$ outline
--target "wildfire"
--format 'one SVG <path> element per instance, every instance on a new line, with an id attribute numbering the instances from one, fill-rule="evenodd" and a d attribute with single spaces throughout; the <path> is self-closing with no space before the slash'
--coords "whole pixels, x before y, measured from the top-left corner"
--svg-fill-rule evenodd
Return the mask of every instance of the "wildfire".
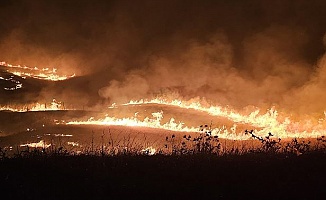
<path id="1" fill-rule="evenodd" d="M 158 104 L 171 106 L 175 106 L 180 108 L 189 109 L 193 109 L 199 111 L 208 113 L 209 115 L 216 116 L 224 117 L 238 123 L 247 123 L 253 125 L 257 127 L 264 127 L 267 125 L 265 124 L 279 125 L 277 120 L 278 112 L 272 107 L 268 112 L 263 115 L 259 115 L 260 110 L 256 110 L 248 115 L 242 115 L 239 113 L 230 109 L 219 106 L 213 106 L 205 107 L 199 102 L 176 100 L 178 99 L 169 101 L 165 99 L 159 98 L 154 98 L 156 99 L 146 100 L 142 99 L 138 101 L 133 101 L 133 100 L 128 103 L 121 105 L 131 105 L 154 104 Z M 287 117 L 284 121 L 288 121 Z"/>
<path id="2" fill-rule="evenodd" d="M 293 121 L 288 117 L 281 117 L 275 108 L 271 108 L 265 114 L 260 114 L 260 110 L 258 109 L 246 115 L 231 109 L 218 106 L 204 106 L 198 101 L 184 101 L 175 99 L 170 101 L 162 98 L 154 98 L 156 99 L 147 100 L 131 101 L 127 103 L 121 106 L 152 104 L 158 104 L 178 107 L 184 109 L 191 109 L 206 113 L 212 116 L 217 116 L 226 118 L 234 122 L 234 125 L 230 128 L 224 126 L 213 128 L 212 126 L 210 132 L 213 135 L 217 135 L 221 138 L 236 140 L 245 140 L 249 138 L 249 136 L 237 130 L 237 124 L 247 124 L 253 127 L 256 127 L 255 133 L 260 136 L 266 136 L 269 132 L 273 133 L 275 137 L 282 138 L 291 138 L 295 137 L 300 138 L 311 138 L 326 135 L 326 124 L 324 119 L 320 119 L 315 122 L 311 119 L 297 122 Z M 143 127 L 154 128 L 182 132 L 195 132 L 202 131 L 197 127 L 188 127 L 182 122 L 176 122 L 175 118 L 170 118 L 167 123 L 162 123 L 163 115 L 163 111 L 152 113 L 152 118 L 147 117 L 143 120 L 138 119 L 136 112 L 134 117 L 128 118 L 117 118 L 106 115 L 106 118 L 95 120 L 93 117 L 86 121 L 75 121 L 69 122 L 66 124 L 75 125 L 81 124 L 104 125 L 138 126 Z M 118 107 L 115 103 L 113 107 Z"/>
<path id="3" fill-rule="evenodd" d="M 55 99 L 53 99 L 51 103 L 48 104 L 44 103 L 45 104 L 38 103 L 21 106 L 0 106 L 0 111 L 5 111 L 20 112 L 39 111 L 53 111 L 62 110 L 66 110 L 63 103 L 58 101 Z"/>
<path id="4" fill-rule="evenodd" d="M 147 117 L 143 120 L 141 120 L 137 119 L 137 115 L 135 113 L 135 117 L 127 118 L 118 118 L 107 116 L 104 119 L 96 120 L 92 117 L 89 120 L 85 121 L 74 121 L 66 123 L 69 125 L 76 125 L 80 124 L 87 125 L 111 125 L 126 126 L 130 126 L 145 127 L 162 129 L 174 131 L 187 132 L 197 132 L 198 128 L 184 126 L 184 123 L 180 122 L 176 123 L 174 118 L 171 118 L 168 123 L 162 124 L 161 121 L 163 118 L 163 111 L 159 111 L 161 112 L 156 112 L 152 113 L 152 118 Z"/>
<path id="5" fill-rule="evenodd" d="M 55 81 L 60 81 L 65 80 L 70 78 L 75 77 L 75 74 L 71 75 L 61 75 L 57 74 L 57 69 L 55 68 L 49 69 L 51 68 L 43 68 L 41 69 L 37 67 L 32 68 L 30 67 L 25 66 L 8 64 L 5 62 L 0 62 L 0 65 L 6 67 L 6 71 L 13 74 L 21 77 L 25 79 L 27 77 L 44 80 Z"/>
<path id="6" fill-rule="evenodd" d="M 110 108 L 116 108 L 120 106 L 146 105 L 150 104 L 157 105 L 163 105 L 177 107 L 185 110 L 190 109 L 205 113 L 211 116 L 221 117 L 229 120 L 234 123 L 232 127 L 221 126 L 217 127 L 210 127 L 209 134 L 217 135 L 221 138 L 225 138 L 235 140 L 245 140 L 251 136 L 244 135 L 243 130 L 237 130 L 237 125 L 242 124 L 247 125 L 251 127 L 255 127 L 255 133 L 260 136 L 264 136 L 271 132 L 278 138 L 293 138 L 291 137 L 306 138 L 317 137 L 326 135 L 326 125 L 325 118 L 317 120 L 310 119 L 298 121 L 294 121 L 284 113 L 280 114 L 274 107 L 262 113 L 259 108 L 248 114 L 243 114 L 235 110 L 225 107 L 203 103 L 197 99 L 186 101 L 178 99 L 163 98 L 143 99 L 119 105 L 114 103 Z M 173 117 L 163 122 L 163 111 L 153 112 L 151 116 L 140 119 L 135 112 L 134 117 L 119 118 L 107 115 L 100 119 L 90 118 L 86 121 L 72 121 L 65 124 L 72 125 L 84 124 L 87 125 L 109 125 L 132 126 L 153 128 L 181 132 L 197 132 L 202 130 L 197 127 L 190 126 L 181 121 L 178 121 Z M 40 69 L 36 67 L 33 68 L 25 66 L 8 64 L 5 62 L 0 62 L 1 66 L 5 67 L 6 71 L 23 78 L 29 77 L 43 80 L 56 81 L 65 80 L 74 77 L 75 74 L 69 76 L 57 74 L 57 69 L 44 68 Z M 54 100 L 49 104 L 45 104 L 38 103 L 30 105 L 18 106 L 0 106 L 0 110 L 7 110 L 15 112 L 42 111 L 66 110 L 64 103 Z M 12 86 L 4 88 L 6 90 L 16 90 L 22 88 L 23 84 L 12 76 L 8 77 L 10 78 L 0 77 L 0 80 L 9 82 Z"/>

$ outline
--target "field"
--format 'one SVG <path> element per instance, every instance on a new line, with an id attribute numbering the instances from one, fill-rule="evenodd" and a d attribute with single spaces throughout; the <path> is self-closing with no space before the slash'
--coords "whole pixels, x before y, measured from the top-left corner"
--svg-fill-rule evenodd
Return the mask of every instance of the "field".
<path id="1" fill-rule="evenodd" d="M 248 131 L 243 133 L 251 136 L 250 140 L 242 141 L 221 139 L 204 131 L 193 133 L 186 133 L 141 127 L 82 125 L 68 125 L 55 122 L 76 119 L 80 119 L 100 113 L 93 111 L 57 111 L 25 112 L 21 113 L 4 111 L 0 113 L 3 121 L 2 128 L 8 134 L 1 136 L 0 184 L 2 196 L 11 199 L 130 199 L 146 198 L 161 199 L 197 199 L 201 198 L 224 199 L 322 199 L 326 193 L 323 187 L 326 176 L 324 172 L 326 165 L 325 142 L 324 137 L 307 139 L 286 139 L 279 141 L 274 138 L 263 138 L 255 137 L 255 132 Z M 154 153 L 148 147 L 156 148 Z"/>
<path id="2" fill-rule="evenodd" d="M 75 106 L 68 103 L 64 104 L 55 100 L 35 103 L 35 99 L 44 86 L 58 91 L 61 86 L 74 88 L 74 78 L 58 83 L 50 83 L 43 80 L 25 79 L 2 72 L 3 79 L 1 83 L 3 88 L 13 88 L 22 83 L 24 88 L 11 91 L 2 91 L 0 118 L 0 179 L 1 197 L 5 199 L 137 199 L 202 199 L 322 199 L 326 193 L 323 187 L 326 177 L 324 171 L 326 164 L 326 141 L 324 137 L 294 138 L 278 137 L 278 132 L 257 135 L 262 128 L 267 130 L 271 123 L 276 130 L 285 130 L 282 123 L 276 123 L 273 109 L 265 115 L 249 115 L 240 115 L 228 111 L 223 114 L 216 114 L 203 107 L 199 109 L 191 104 L 187 105 L 159 103 L 134 103 L 99 107 Z M 260 126 L 260 117 L 266 117 L 265 126 Z M 28 95 L 29 102 L 20 97 Z M 15 78 L 13 83 L 8 77 Z"/>
<path id="3" fill-rule="evenodd" d="M 211 116 L 205 113 L 192 110 L 188 110 L 162 105 L 130 105 L 117 108 L 108 108 L 103 111 L 89 110 L 60 110 L 20 112 L 0 111 L 0 118 L 2 122 L 0 125 L 0 146 L 9 150 L 12 154 L 27 144 L 36 144 L 42 141 L 46 144 L 52 144 L 51 148 L 57 148 L 61 146 L 72 151 L 81 151 L 89 148 L 93 144 L 94 149 L 103 146 L 115 146 L 126 147 L 127 143 L 131 147 L 145 148 L 152 147 L 156 149 L 163 149 L 166 144 L 166 138 L 175 135 L 175 141 L 181 144 L 181 140 L 184 135 L 196 136 L 202 124 L 209 124 L 207 126 L 222 127 L 229 130 L 234 124 L 232 121 L 224 117 L 218 117 Z M 146 117 L 153 117 L 151 113 L 159 113 L 160 111 L 164 112 L 164 116 L 158 120 L 154 117 L 154 124 L 162 125 L 169 122 L 172 117 L 183 122 L 190 127 L 196 127 L 195 132 L 172 131 L 163 127 L 156 128 L 141 126 L 110 124 L 99 125 L 95 124 L 66 124 L 70 121 L 86 121 L 92 116 L 99 118 L 103 117 L 108 114 L 119 119 L 126 117 L 132 117 L 136 112 L 141 122 Z M 244 124 L 238 123 L 237 129 L 243 136 L 245 129 L 255 128 L 249 124 Z M 224 147 L 233 145 L 233 143 L 240 143 L 240 141 L 226 139 L 225 141 L 230 141 Z"/>
<path id="4" fill-rule="evenodd" d="M 326 35 L 326 0 L 279 0 L 275 1 L 247 0 L 128 0 L 0 0 L 0 200 L 23 199 L 174 199 L 182 200 L 195 199 L 203 200 L 218 199 L 326 199 Z"/>

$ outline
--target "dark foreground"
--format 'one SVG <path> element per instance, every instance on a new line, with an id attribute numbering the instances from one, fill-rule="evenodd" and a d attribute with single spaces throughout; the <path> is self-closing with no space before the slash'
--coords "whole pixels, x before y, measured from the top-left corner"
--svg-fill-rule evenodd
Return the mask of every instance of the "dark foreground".
<path id="1" fill-rule="evenodd" d="M 313 153 L 299 156 L 269 155 L 258 154 L 218 156 L 201 155 L 181 156 L 123 156 L 111 157 L 89 156 L 60 156 L 6 159 L 0 162 L 0 177 L 1 199 L 140 199 L 241 199 L 326 199 L 326 154 Z"/>

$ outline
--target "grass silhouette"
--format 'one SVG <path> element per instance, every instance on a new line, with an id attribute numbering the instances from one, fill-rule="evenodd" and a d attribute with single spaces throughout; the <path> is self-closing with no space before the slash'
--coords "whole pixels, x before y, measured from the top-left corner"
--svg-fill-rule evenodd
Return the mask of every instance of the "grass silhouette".
<path id="1" fill-rule="evenodd" d="M 61 145 L 50 148 L 37 148 L 23 147 L 10 157 L 6 149 L 0 147 L 0 186 L 2 190 L 2 196 L 11 199 L 69 199 L 73 198 L 90 199 L 119 199 L 134 198 L 175 199 L 197 199 L 201 198 L 224 199 L 287 199 L 292 198 L 307 199 L 321 199 L 326 193 L 324 187 L 326 160 L 326 141 L 324 137 L 317 138 L 316 141 L 306 141 L 295 138 L 287 142 L 276 138 L 270 133 L 264 137 L 258 137 L 252 129 L 246 131 L 257 143 L 256 147 L 244 148 L 233 146 L 228 150 L 223 150 L 223 144 L 218 137 L 211 134 L 209 125 L 195 136 L 185 135 L 180 137 L 173 135 L 166 137 L 164 147 L 151 154 L 143 148 L 149 145 L 136 144 L 131 137 L 126 137 L 120 141 L 114 141 L 109 134 L 108 145 L 104 141 L 104 132 L 101 138 L 101 143 L 97 147 L 94 143 L 78 152 L 74 149 Z"/>

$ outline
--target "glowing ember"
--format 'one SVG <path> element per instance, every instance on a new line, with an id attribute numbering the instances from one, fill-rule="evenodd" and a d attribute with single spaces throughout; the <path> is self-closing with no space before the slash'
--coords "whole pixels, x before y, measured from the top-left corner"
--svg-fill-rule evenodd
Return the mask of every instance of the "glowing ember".
<path id="1" fill-rule="evenodd" d="M 47 148 L 51 146 L 51 144 L 45 144 L 47 143 L 43 140 L 42 140 L 37 143 L 31 143 L 19 145 L 22 147 L 26 147 L 39 148 Z"/>
<path id="2" fill-rule="evenodd" d="M 224 108 L 220 106 L 204 106 L 199 102 L 175 100 L 170 101 L 160 98 L 148 100 L 131 101 L 125 105 L 161 104 L 170 106 L 174 106 L 185 109 L 193 109 L 198 111 L 205 112 L 212 116 L 217 116 L 226 118 L 234 122 L 233 128 L 227 129 L 224 125 L 220 128 L 212 128 L 211 132 L 213 135 L 217 135 L 221 138 L 236 140 L 242 140 L 249 139 L 249 136 L 237 131 L 237 124 L 247 124 L 257 128 L 255 131 L 258 136 L 266 136 L 269 132 L 273 133 L 275 137 L 282 138 L 291 138 L 295 137 L 302 138 L 311 138 L 326 135 L 326 126 L 324 118 L 315 122 L 311 119 L 304 121 L 297 122 L 291 121 L 289 117 L 280 117 L 277 111 L 273 107 L 264 114 L 260 114 L 260 110 L 256 110 L 247 115 L 240 114 L 240 113 L 228 108 Z M 163 116 L 163 112 L 152 113 L 152 118 L 146 118 L 140 121 L 137 117 L 137 113 L 135 113 L 135 117 L 129 118 L 118 118 L 107 116 L 105 118 L 97 120 L 91 118 L 87 121 L 79 121 L 69 122 L 66 124 L 76 124 L 110 125 L 133 126 L 137 126 L 162 129 L 181 132 L 196 132 L 200 131 L 198 127 L 188 127 L 182 122 L 176 123 L 174 118 L 172 118 L 166 123 L 161 123 Z M 113 107 L 117 107 L 115 103 Z"/>
<path id="3" fill-rule="evenodd" d="M 25 66 L 18 65 L 14 65 L 8 64 L 5 62 L 0 62 L 0 65 L 6 67 L 6 71 L 15 75 L 19 76 L 23 78 L 29 77 L 37 79 L 53 81 L 58 81 L 65 80 L 70 78 L 75 77 L 75 74 L 71 75 L 58 75 L 57 73 L 57 69 L 55 68 L 50 69 L 48 68 L 44 68 L 40 69 L 36 67 L 33 68 Z"/>
<path id="4" fill-rule="evenodd" d="M 142 150 L 143 153 L 147 155 L 154 155 L 156 153 L 156 149 L 151 146 L 149 147 L 148 147 Z"/>
<path id="5" fill-rule="evenodd" d="M 4 90 L 14 90 L 21 89 L 23 85 L 19 80 L 15 80 L 14 77 L 15 76 L 10 76 L 9 78 L 5 78 L 1 76 L 0 75 L 0 80 L 6 81 L 12 83 L 10 84 L 14 84 L 14 86 L 10 87 L 4 87 Z"/>
<path id="6" fill-rule="evenodd" d="M 68 145 L 72 145 L 74 148 L 75 146 L 78 147 L 79 145 L 79 143 L 75 142 L 67 142 Z"/>

